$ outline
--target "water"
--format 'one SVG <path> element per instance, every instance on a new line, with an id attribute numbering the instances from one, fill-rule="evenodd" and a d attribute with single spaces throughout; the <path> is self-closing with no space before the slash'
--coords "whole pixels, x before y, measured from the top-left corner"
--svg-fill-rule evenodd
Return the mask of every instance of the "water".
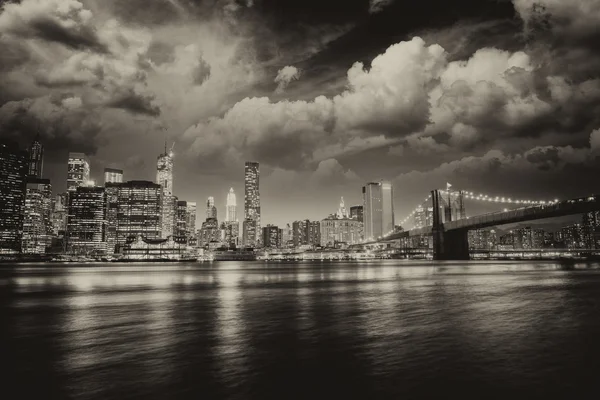
<path id="1" fill-rule="evenodd" d="M 137 266 L 112 264 L 72 266 L 51 264 L 0 268 L 0 337 L 3 393 L 14 394 L 3 398 L 75 399 L 251 399 L 328 398 L 387 399 L 445 397 L 478 398 L 519 398 L 572 397 L 595 398 L 600 367 L 600 264 L 486 262 L 446 263 L 389 260 L 359 263 L 228 263 Z"/>

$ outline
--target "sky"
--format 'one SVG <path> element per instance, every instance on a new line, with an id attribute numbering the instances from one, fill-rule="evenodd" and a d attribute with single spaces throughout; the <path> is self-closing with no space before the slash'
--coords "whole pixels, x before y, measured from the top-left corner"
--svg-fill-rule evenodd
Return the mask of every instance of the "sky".
<path id="1" fill-rule="evenodd" d="M 200 222 L 207 196 L 214 196 L 220 217 L 224 216 L 226 193 L 233 186 L 242 212 L 244 161 L 259 161 L 262 222 L 280 225 L 299 219 L 321 219 L 336 211 L 341 195 L 349 206 L 362 203 L 361 187 L 369 181 L 388 180 L 394 184 L 396 221 L 411 212 L 432 190 L 446 186 L 496 196 L 540 200 L 572 198 L 600 192 L 600 0 L 457 0 L 453 1 L 353 0 L 25 0 L 0 2 L 0 137 L 18 140 L 24 147 L 39 133 L 46 149 L 44 175 L 51 179 L 56 193 L 65 190 L 67 152 L 85 152 L 91 157 L 92 177 L 101 183 L 103 167 L 123 168 L 127 179 L 155 180 L 156 158 L 164 149 L 166 140 L 175 153 L 174 190 L 179 199 L 198 202 Z M 466 205 L 468 214 L 487 211 L 483 205 Z"/>

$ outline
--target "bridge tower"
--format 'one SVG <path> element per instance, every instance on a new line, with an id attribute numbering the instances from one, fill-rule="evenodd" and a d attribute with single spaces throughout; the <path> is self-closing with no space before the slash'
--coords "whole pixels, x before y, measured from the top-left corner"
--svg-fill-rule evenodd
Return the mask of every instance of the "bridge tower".
<path id="1" fill-rule="evenodd" d="M 454 230 L 446 232 L 442 220 L 441 209 L 446 207 L 440 207 L 440 193 L 438 189 L 431 192 L 432 196 L 433 214 L 432 234 L 433 238 L 433 256 L 434 260 L 470 260 L 468 244 L 468 230 Z"/>

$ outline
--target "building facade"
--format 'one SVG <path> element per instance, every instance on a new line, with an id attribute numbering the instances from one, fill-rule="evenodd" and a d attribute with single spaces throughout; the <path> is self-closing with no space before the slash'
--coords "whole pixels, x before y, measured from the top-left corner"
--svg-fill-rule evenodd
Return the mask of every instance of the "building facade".
<path id="1" fill-rule="evenodd" d="M 123 181 L 123 170 L 119 169 L 111 168 L 105 168 L 104 171 L 104 184 L 111 183 L 122 183 Z"/>
<path id="2" fill-rule="evenodd" d="M 52 231 L 52 188 L 49 180 L 30 176 L 27 180 L 23 223 L 22 252 L 25 254 L 45 254 L 47 248 L 51 245 Z"/>
<path id="3" fill-rule="evenodd" d="M 67 183 L 67 190 L 69 193 L 75 191 L 79 187 L 86 185 L 90 180 L 90 165 L 89 158 L 84 153 L 70 152 L 68 160 Z"/>
<path id="4" fill-rule="evenodd" d="M 260 194 L 259 187 L 259 163 L 255 162 L 245 162 L 245 187 L 244 210 L 244 220 L 243 241 L 245 246 L 250 247 L 257 247 L 260 245 L 261 219 Z"/>
<path id="5" fill-rule="evenodd" d="M 359 222 L 363 222 L 363 210 L 364 210 L 363 206 L 357 205 L 359 206 L 352 206 L 350 209 L 350 218 L 358 220 Z"/>
<path id="6" fill-rule="evenodd" d="M 161 195 L 162 199 L 161 206 L 161 237 L 166 238 L 174 235 L 175 225 L 175 216 L 176 200 L 173 191 L 173 181 L 174 153 L 171 151 L 167 151 L 165 143 L 165 152 L 159 155 L 157 161 L 157 168 L 156 183 L 161 185 L 162 191 Z"/>
<path id="7" fill-rule="evenodd" d="M 207 198 L 206 209 L 206 219 L 214 219 L 218 220 L 218 213 L 217 208 L 215 205 L 214 197 L 211 196 Z"/>
<path id="8" fill-rule="evenodd" d="M 224 245 L 228 247 L 233 248 L 238 247 L 239 243 L 239 221 L 224 221 L 221 225 L 221 240 Z"/>
<path id="9" fill-rule="evenodd" d="M 320 221 L 320 238 L 321 246 L 326 247 L 336 247 L 360 243 L 363 239 L 363 223 L 355 219 L 347 218 L 338 218 L 335 214 Z"/>
<path id="10" fill-rule="evenodd" d="M 233 188 L 230 188 L 230 189 L 227 195 L 226 204 L 226 214 L 225 221 L 230 222 L 237 221 L 237 202 L 236 195 Z"/>
<path id="11" fill-rule="evenodd" d="M 69 195 L 69 200 L 66 239 L 67 248 L 67 252 L 71 254 L 86 255 L 101 254 L 106 253 L 106 193 L 104 187 L 89 187 L 81 186 L 72 191 Z"/>
<path id="12" fill-rule="evenodd" d="M 390 182 L 370 182 L 362 188 L 363 196 L 363 207 L 364 235 L 366 240 L 373 240 L 393 232 L 395 227 L 393 197 L 393 188 Z"/>
<path id="13" fill-rule="evenodd" d="M 221 243 L 221 234 L 218 223 L 217 219 L 212 218 L 208 218 L 202 224 L 202 226 L 199 232 L 198 243 L 199 247 L 207 248 L 213 243 Z"/>
<path id="14" fill-rule="evenodd" d="M 39 139 L 39 134 L 34 140 L 31 145 L 29 149 L 28 177 L 38 178 L 42 179 L 43 167 L 44 148 Z"/>
<path id="15" fill-rule="evenodd" d="M 26 180 L 26 176 L 28 172 L 28 166 L 29 156 L 27 152 L 20 149 L 16 143 L 8 142 L 0 142 L 0 254 L 11 254 L 20 252 L 21 248 L 23 216 L 23 212 L 25 204 Z"/>
<path id="16" fill-rule="evenodd" d="M 280 248 L 282 243 L 282 236 L 283 234 L 281 229 L 274 225 L 268 225 L 262 228 L 262 234 L 263 238 L 262 242 L 264 248 L 274 249 L 276 248 Z"/>

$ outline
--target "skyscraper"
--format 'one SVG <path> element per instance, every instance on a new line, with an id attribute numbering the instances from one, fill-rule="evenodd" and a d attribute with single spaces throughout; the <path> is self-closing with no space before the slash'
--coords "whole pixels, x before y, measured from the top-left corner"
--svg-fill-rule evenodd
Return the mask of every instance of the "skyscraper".
<path id="1" fill-rule="evenodd" d="M 161 218 L 162 222 L 161 233 L 161 238 L 166 238 L 174 234 L 175 217 L 175 199 L 173 193 L 173 159 L 174 155 L 172 151 L 167 151 L 166 144 L 165 142 L 165 152 L 159 155 L 157 161 L 157 172 L 156 183 L 162 186 L 162 205 Z"/>
<path id="2" fill-rule="evenodd" d="M 73 192 L 79 187 L 85 185 L 90 179 L 90 165 L 88 157 L 85 154 L 81 153 L 70 152 L 68 161 L 67 184 L 67 188 L 68 192 Z"/>
<path id="3" fill-rule="evenodd" d="M 25 199 L 26 176 L 28 171 L 28 153 L 19 149 L 18 144 L 11 142 L 0 142 L 0 254 L 5 253 L 16 253 L 20 251 L 22 234 L 23 211 Z"/>
<path id="4" fill-rule="evenodd" d="M 121 184 L 113 184 L 118 186 L 117 197 L 117 216 L 116 235 L 117 248 L 120 249 L 130 238 L 140 236 L 144 239 L 157 239 L 161 238 L 162 227 L 161 222 L 161 212 L 162 214 L 161 201 L 162 187 L 158 184 L 147 181 L 129 181 Z"/>
<path id="5" fill-rule="evenodd" d="M 44 149 L 42 145 L 39 140 L 39 134 L 34 140 L 31 145 L 29 149 L 29 157 L 28 176 L 38 178 L 42 178 L 43 168 L 43 159 Z"/>
<path id="6" fill-rule="evenodd" d="M 196 229 L 197 207 L 197 203 L 195 202 L 186 202 L 187 204 L 188 225 L 188 229 L 190 236 L 191 237 L 195 237 L 196 233 Z"/>
<path id="7" fill-rule="evenodd" d="M 104 181 L 105 185 L 108 183 L 122 183 L 123 181 L 123 170 L 119 169 L 109 168 L 105 168 L 104 171 Z"/>
<path id="8" fill-rule="evenodd" d="M 233 187 L 232 189 L 231 187 L 227 195 L 226 208 L 226 216 L 225 220 L 226 222 L 230 222 L 237 221 L 237 202 Z"/>
<path id="9" fill-rule="evenodd" d="M 69 194 L 69 201 L 67 225 L 66 239 L 67 243 L 67 252 L 74 254 L 80 254 L 89 255 L 106 252 L 106 195 L 104 187 L 90 187 L 82 186 L 77 188 Z"/>
<path id="10" fill-rule="evenodd" d="M 262 241 L 265 248 L 270 248 L 272 249 L 281 247 L 282 234 L 282 230 L 276 226 L 272 225 L 268 225 L 262 228 L 262 233 L 263 239 Z"/>
<path id="11" fill-rule="evenodd" d="M 184 201 L 177 201 L 176 220 L 175 242 L 188 244 L 190 240 L 195 234 L 196 205 L 195 203 Z"/>
<path id="12" fill-rule="evenodd" d="M 52 236 L 62 236 L 66 230 L 66 226 L 68 206 L 68 198 L 67 193 L 61 193 L 57 194 L 53 202 L 52 209 Z"/>
<path id="13" fill-rule="evenodd" d="M 51 224 L 52 202 L 52 188 L 49 179 L 42 179 L 31 176 L 27 179 L 24 213 L 22 245 L 22 252 L 26 254 L 44 254 L 47 247 L 51 244 L 52 222 Z"/>
<path id="14" fill-rule="evenodd" d="M 348 218 L 348 216 L 347 209 L 346 209 L 343 197 L 341 197 L 340 203 L 337 214 L 338 218 Z"/>
<path id="15" fill-rule="evenodd" d="M 213 219 L 217 220 L 217 209 L 215 205 L 214 197 L 211 196 L 207 198 L 206 217 L 206 219 Z"/>
<path id="16" fill-rule="evenodd" d="M 362 188 L 364 206 L 363 204 L 364 235 L 366 240 L 372 240 L 390 233 L 394 231 L 393 189 L 391 183 L 387 182 L 371 182 Z"/>
<path id="17" fill-rule="evenodd" d="M 259 190 L 259 163 L 255 162 L 245 162 L 245 181 L 244 218 L 243 241 L 245 246 L 251 247 L 255 247 L 260 244 L 261 220 L 260 195 Z M 247 221 L 254 221 L 251 223 Z"/>
<path id="18" fill-rule="evenodd" d="M 355 219 L 360 222 L 363 222 L 363 206 L 352 206 L 350 209 L 350 218 Z"/>

